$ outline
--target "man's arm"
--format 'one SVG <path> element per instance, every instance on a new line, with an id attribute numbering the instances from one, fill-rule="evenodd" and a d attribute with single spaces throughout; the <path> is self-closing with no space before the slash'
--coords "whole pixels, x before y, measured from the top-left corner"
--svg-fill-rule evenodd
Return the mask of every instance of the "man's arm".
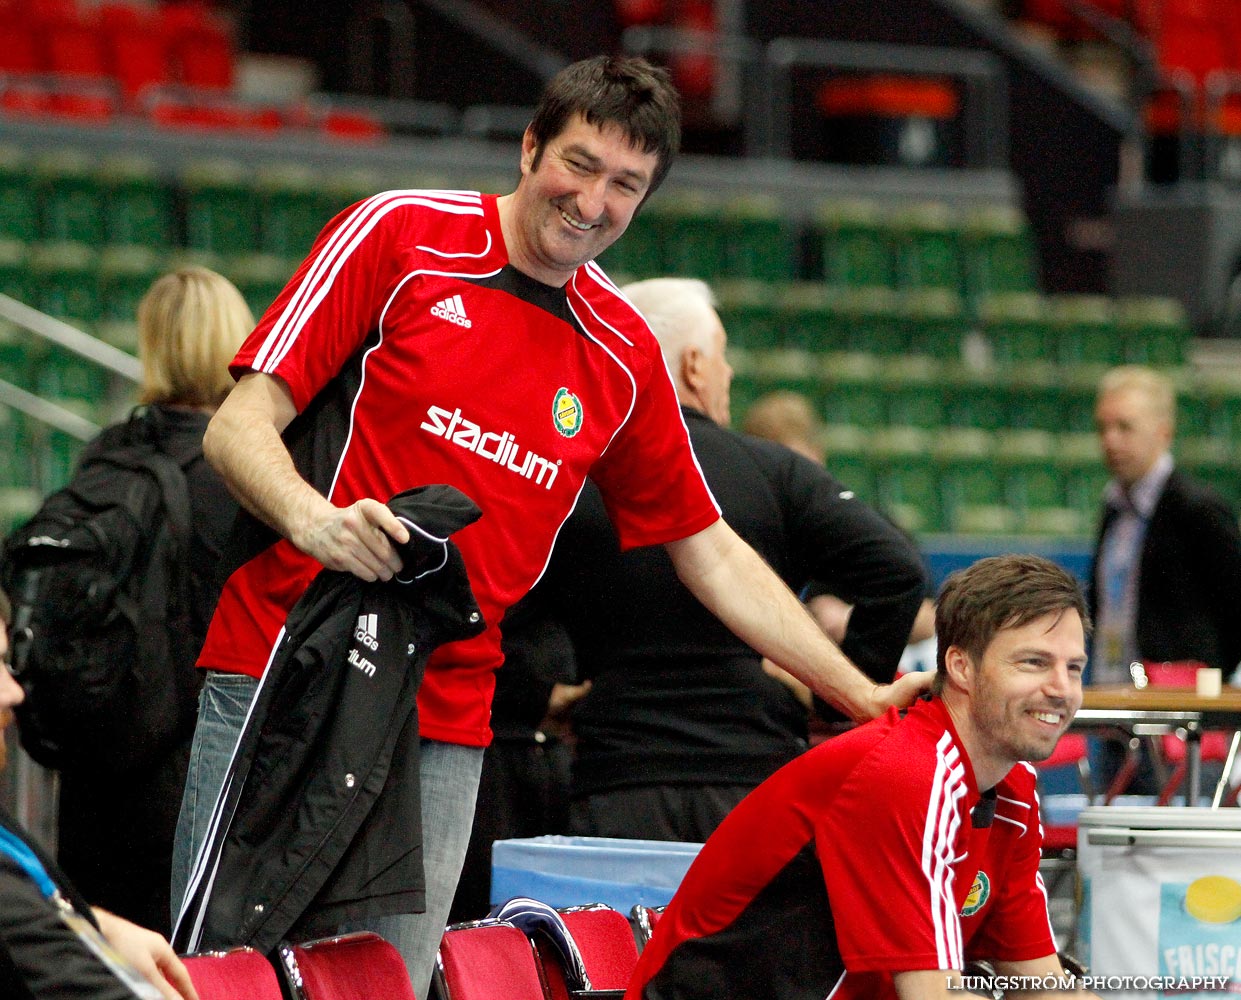
<path id="1" fill-rule="evenodd" d="M 198 996 L 187 970 L 166 939 L 156 932 L 148 930 L 94 906 L 93 913 L 102 935 L 115 950 L 150 981 L 169 1000 L 198 1000 Z"/>
<path id="2" fill-rule="evenodd" d="M 390 539 L 405 543 L 409 532 L 382 502 L 368 497 L 344 508 L 334 506 L 299 475 L 280 435 L 297 414 L 291 393 L 281 378 L 254 372 L 244 375 L 209 422 L 203 443 L 204 454 L 244 507 L 327 568 L 349 572 L 366 581 L 389 580 L 402 566 Z"/>
<path id="3" fill-rule="evenodd" d="M 783 667 L 818 694 L 858 721 L 874 718 L 891 705 L 903 706 L 913 701 L 930 683 L 931 674 L 910 675 L 891 685 L 878 685 L 857 670 L 820 629 L 795 596 L 763 560 L 721 519 L 700 532 L 665 545 L 680 579 L 706 607 L 755 650 Z"/>

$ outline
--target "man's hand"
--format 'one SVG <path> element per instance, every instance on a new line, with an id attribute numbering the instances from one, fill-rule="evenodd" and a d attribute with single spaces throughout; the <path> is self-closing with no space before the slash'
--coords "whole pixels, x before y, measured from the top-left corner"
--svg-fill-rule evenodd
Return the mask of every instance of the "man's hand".
<path id="1" fill-rule="evenodd" d="M 186 968 L 167 941 L 159 934 L 141 927 L 99 908 L 92 909 L 103 936 L 115 950 L 150 981 L 169 1000 L 199 1000 Z"/>
<path id="2" fill-rule="evenodd" d="M 882 715 L 889 707 L 904 708 L 910 706 L 922 694 L 930 688 L 935 674 L 929 671 L 906 674 L 897 678 L 893 683 L 882 685 L 875 685 L 871 693 L 872 718 Z"/>
<path id="3" fill-rule="evenodd" d="M 550 691 L 546 714 L 539 727 L 544 732 L 562 739 L 568 738 L 570 734 L 568 717 L 573 707 L 577 704 L 589 693 L 592 683 L 589 679 L 579 684 L 555 683 Z"/>
<path id="4" fill-rule="evenodd" d="M 348 572 L 366 581 L 389 580 L 401 569 L 401 561 L 393 545 L 393 541 L 403 545 L 409 538 L 408 530 L 386 505 L 374 499 L 363 499 L 346 508 L 338 508 L 326 502 L 293 528 L 290 539 L 297 548 L 316 559 L 328 569 Z"/>

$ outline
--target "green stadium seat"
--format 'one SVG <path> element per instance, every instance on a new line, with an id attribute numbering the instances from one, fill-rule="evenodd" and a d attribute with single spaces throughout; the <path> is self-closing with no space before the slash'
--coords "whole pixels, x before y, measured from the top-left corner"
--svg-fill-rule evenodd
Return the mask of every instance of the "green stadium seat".
<path id="1" fill-rule="evenodd" d="M 827 355 L 822 360 L 823 383 L 823 411 L 827 424 L 853 425 L 868 430 L 883 426 L 886 421 L 886 403 L 877 360 L 874 355 L 853 353 Z"/>
<path id="2" fill-rule="evenodd" d="M 135 320 L 116 319 L 102 321 L 95 326 L 95 333 L 98 338 L 107 344 L 137 357 L 139 344 L 138 326 Z"/>
<path id="3" fill-rule="evenodd" d="M 33 183 L 39 199 L 40 221 L 40 238 L 46 242 L 78 242 L 97 247 L 104 241 L 104 192 L 95 175 L 93 161 L 85 154 L 67 151 L 59 151 L 36 159 L 33 169 Z"/>
<path id="4" fill-rule="evenodd" d="M 1197 384 L 1179 389 L 1177 393 L 1176 412 L 1176 429 L 1178 437 L 1191 438 L 1200 438 L 1209 437 L 1213 430 L 1213 417 L 1211 400 L 1199 390 Z M 1220 429 L 1226 431 L 1226 425 Z"/>
<path id="5" fill-rule="evenodd" d="M 259 248 L 262 253 L 278 257 L 304 259 L 316 238 L 331 216 L 325 210 L 318 188 L 318 178 L 314 171 L 299 164 L 287 164 L 259 169 L 254 186 L 258 200 L 260 231 Z"/>
<path id="6" fill-rule="evenodd" d="M 1015 365 L 1006 372 L 1005 390 L 1007 419 L 1001 425 L 1016 430 L 1040 430 L 1054 432 L 1065 430 L 1066 419 L 1064 373 L 1052 366 L 1043 364 Z M 1089 424 L 1084 430 L 1089 430 L 1093 424 Z"/>
<path id="7" fill-rule="evenodd" d="M 962 343 L 969 330 L 960 294 L 948 289 L 923 289 L 906 292 L 899 300 L 898 310 L 906 330 L 903 339 L 912 353 L 951 361 L 960 360 L 962 353 Z"/>
<path id="8" fill-rule="evenodd" d="M 903 358 L 894 358 L 884 364 L 881 371 L 881 382 L 886 403 L 887 422 L 891 425 L 935 429 L 945 423 L 945 391 L 940 367 L 933 359 L 917 356 L 907 356 Z"/>
<path id="9" fill-rule="evenodd" d="M 884 287 L 871 286 L 839 289 L 834 299 L 842 331 L 842 340 L 846 350 L 896 357 L 909 353 L 908 332 L 900 307 L 900 297 L 894 290 Z"/>
<path id="10" fill-rule="evenodd" d="M 32 430 L 31 439 L 36 480 L 34 487 L 44 496 L 67 484 L 75 471 L 84 443 L 76 438 L 51 428 L 43 426 Z M 92 419 L 96 416 L 93 409 L 85 406 L 73 407 L 73 401 L 55 400 L 60 405 L 76 409 L 80 414 Z"/>
<path id="11" fill-rule="evenodd" d="M 116 246 L 104 248 L 99 257 L 98 275 L 100 294 L 100 317 L 105 320 L 132 320 L 136 315 L 138 304 L 152 284 L 163 272 L 162 259 L 152 250 L 138 246 Z"/>
<path id="12" fill-rule="evenodd" d="M 35 484 L 35 470 L 23 415 L 18 411 L 7 406 L 0 406 L 0 448 L 7 457 L 0 465 L 0 486 L 6 489 L 29 488 Z M 13 378 L 6 372 L 0 376 L 12 382 Z"/>
<path id="13" fill-rule="evenodd" d="M 18 240 L 0 238 L 0 293 L 25 303 L 30 303 L 32 292 L 32 284 L 27 265 L 27 246 Z"/>
<path id="14" fill-rule="evenodd" d="M 246 300 L 256 318 L 260 317 L 272 303 L 297 268 L 299 261 L 262 254 L 250 254 L 228 260 L 223 272 L 236 286 Z"/>
<path id="15" fill-rule="evenodd" d="M 765 283 L 749 280 L 735 279 L 718 282 L 713 286 L 717 300 L 717 311 L 727 334 L 730 350 L 735 347 L 747 350 L 766 349 L 779 346 L 778 328 L 775 319 L 774 287 Z"/>
<path id="16" fill-rule="evenodd" d="M 319 175 L 318 187 L 320 192 L 320 212 L 325 224 L 342 211 L 359 202 L 391 187 L 378 172 L 361 166 Z"/>
<path id="17" fill-rule="evenodd" d="M 1183 365 L 1188 359 L 1188 349 L 1192 334 L 1185 308 L 1178 300 L 1159 297 L 1123 297 L 1116 300 L 1116 323 L 1126 361 L 1154 366 L 1171 367 Z"/>
<path id="18" fill-rule="evenodd" d="M 39 234 L 38 201 L 31 174 L 31 168 L 25 153 L 15 146 L 0 145 L 0 238 L 11 239 L 27 243 L 37 241 Z"/>
<path id="19" fill-rule="evenodd" d="M 888 221 L 889 238 L 892 246 L 896 286 L 903 289 L 944 288 L 958 293 L 963 287 L 961 248 L 961 235 L 955 215 L 947 205 L 940 203 L 927 203 L 908 206 L 893 212 Z"/>
<path id="20" fill-rule="evenodd" d="M 776 311 L 773 320 L 773 336 L 785 345 L 821 354 L 840 351 L 846 348 L 842 327 L 843 321 L 837 304 L 838 296 L 834 291 L 816 282 L 800 282 L 775 286 Z"/>
<path id="21" fill-rule="evenodd" d="M 128 156 L 109 159 L 102 163 L 96 173 L 97 183 L 103 195 L 103 218 L 106 241 L 111 244 L 143 247 L 149 250 L 161 250 L 174 244 L 178 238 L 171 190 L 155 163 L 143 157 Z"/>
<path id="22" fill-rule="evenodd" d="M 1241 469 L 1235 457 L 1235 450 L 1230 443 L 1217 438 L 1187 437 L 1178 441 L 1175 450 L 1177 463 L 1189 473 L 1215 489 L 1235 510 L 1241 503 Z"/>
<path id="23" fill-rule="evenodd" d="M 228 256 L 254 253 L 258 245 L 259 219 L 258 201 L 248 171 L 240 164 L 225 159 L 194 162 L 182 174 L 182 188 L 185 199 L 185 227 L 186 245 L 190 248 Z"/>
<path id="24" fill-rule="evenodd" d="M 850 425 L 833 425 L 824 426 L 822 437 L 826 454 L 825 465 L 828 471 L 860 498 L 868 502 L 874 502 L 874 486 L 871 469 L 869 435 L 865 429 Z"/>
<path id="25" fill-rule="evenodd" d="M 878 429 L 871 437 L 871 451 L 876 504 L 902 528 L 912 533 L 941 531 L 943 527 L 941 503 L 936 466 L 929 451 L 933 435 L 921 429 L 902 427 Z"/>
<path id="26" fill-rule="evenodd" d="M 815 225 L 821 234 L 824 277 L 829 285 L 844 287 L 892 287 L 894 280 L 894 264 L 882 213 L 878 205 L 867 200 L 824 201 L 816 210 Z"/>
<path id="27" fill-rule="evenodd" d="M 1075 369 L 1062 369 L 1061 374 L 1063 381 L 1059 389 L 1061 412 L 1060 429 L 1068 432 L 1081 433 L 1093 433 L 1096 427 L 1095 412 L 1097 393 L 1097 380 L 1091 376 L 1089 370 Z"/>
<path id="28" fill-rule="evenodd" d="M 1206 398 L 1209 409 L 1209 423 L 1212 433 L 1236 445 L 1241 444 L 1241 379 L 1234 376 L 1227 378 L 1215 377 L 1202 385 L 1199 398 Z M 1182 429 L 1185 422 L 1180 421 Z"/>
<path id="29" fill-rule="evenodd" d="M 658 217 L 649 206 L 643 206 L 630 222 L 623 239 L 616 240 L 599 258 L 599 263 L 614 280 L 618 280 L 618 275 L 628 276 L 626 280 L 636 280 L 664 276 L 662 248 L 663 237 Z"/>
<path id="30" fill-rule="evenodd" d="M 726 203 L 719 223 L 722 235 L 723 273 L 729 276 L 774 282 L 787 281 L 794 276 L 793 237 L 781 205 L 773 197 L 752 196 L 730 200 Z"/>
<path id="31" fill-rule="evenodd" d="M 98 252 L 89 245 L 73 242 L 40 243 L 29 249 L 28 268 L 32 285 L 32 304 L 37 308 L 59 318 L 88 323 L 100 315 L 100 300 L 98 280 Z"/>
<path id="32" fill-rule="evenodd" d="M 1097 436 L 1091 432 L 1070 432 L 1058 435 L 1056 446 L 1055 463 L 1061 474 L 1064 485 L 1066 505 L 1080 514 L 1085 524 L 1093 531 L 1100 516 L 1104 488 L 1110 476 L 1103 464 Z"/>
<path id="33" fill-rule="evenodd" d="M 1056 440 L 1051 432 L 1035 430 L 1002 431 L 996 438 L 995 462 L 1004 479 L 1006 500 L 1016 516 L 1018 530 L 1028 534 L 1079 537 L 1083 532 L 1085 523 L 1080 512 L 1069 507 L 1061 469 L 1055 462 Z"/>
<path id="34" fill-rule="evenodd" d="M 993 461 L 994 439 L 990 432 L 974 429 L 945 430 L 935 434 L 932 451 L 937 467 L 945 526 L 951 531 L 968 534 L 1009 532 L 1015 529 L 1015 514 L 1007 505 L 1003 477 Z"/>
<path id="35" fill-rule="evenodd" d="M 1079 371 L 1086 365 L 1102 370 L 1125 361 L 1123 345 L 1117 327 L 1114 307 L 1111 298 L 1097 295 L 1056 295 L 1049 300 L 1049 320 L 1055 341 L 1056 359 L 1062 366 L 1075 368 Z"/>
<path id="36" fill-rule="evenodd" d="M 1007 365 L 1031 362 L 1054 363 L 1056 359 L 1053 336 L 1046 305 L 1041 296 L 1031 293 L 1007 293 L 989 296 L 977 303 L 978 318 L 981 330 L 989 344 L 994 361 L 998 364 Z"/>
<path id="37" fill-rule="evenodd" d="M 961 238 L 966 294 L 974 302 L 998 293 L 1035 291 L 1038 287 L 1032 236 L 1027 220 L 1019 208 L 1007 205 L 985 205 L 968 212 L 963 220 Z"/>
<path id="38" fill-rule="evenodd" d="M 48 345 L 37 353 L 34 390 L 40 395 L 72 408 L 81 415 L 96 421 L 100 413 L 107 409 L 111 383 L 111 373 L 98 364 L 55 345 Z"/>
<path id="39" fill-rule="evenodd" d="M 944 366 L 941 378 L 944 397 L 944 424 L 954 428 L 971 428 L 993 431 L 1008 426 L 1011 419 L 1008 388 L 994 371 L 980 371 L 960 364 Z"/>
<path id="40" fill-rule="evenodd" d="M 713 197 L 703 192 L 671 191 L 660 202 L 657 212 L 652 205 L 652 219 L 659 233 L 663 274 L 696 278 L 711 281 L 725 274 L 725 242 L 727 235 L 721 220 L 721 207 Z"/>

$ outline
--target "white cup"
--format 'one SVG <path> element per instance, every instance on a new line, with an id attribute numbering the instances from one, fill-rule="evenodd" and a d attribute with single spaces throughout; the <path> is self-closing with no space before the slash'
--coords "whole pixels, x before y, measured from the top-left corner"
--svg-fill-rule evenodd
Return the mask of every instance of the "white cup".
<path id="1" fill-rule="evenodd" d="M 1220 668 L 1200 667 L 1196 673 L 1196 692 L 1199 697 L 1220 697 L 1222 689 L 1222 672 Z"/>

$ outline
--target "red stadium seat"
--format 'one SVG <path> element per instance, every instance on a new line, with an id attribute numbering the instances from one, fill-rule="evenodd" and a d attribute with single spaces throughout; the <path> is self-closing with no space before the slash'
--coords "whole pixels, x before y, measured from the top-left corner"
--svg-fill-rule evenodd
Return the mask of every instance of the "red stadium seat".
<path id="1" fill-rule="evenodd" d="M 294 1000 L 416 1000 L 404 962 L 396 948 L 377 934 L 363 932 L 316 940 L 297 945 L 282 944 L 279 949 L 285 981 Z"/>
<path id="2" fill-rule="evenodd" d="M 507 921 L 489 919 L 450 926 L 445 931 L 438 954 L 435 981 L 441 1000 L 494 1000 L 497 996 L 509 1000 L 545 1000 L 544 985 L 531 943 L 522 931 Z"/>
<path id="3" fill-rule="evenodd" d="M 638 951 L 628 920 L 619 912 L 601 904 L 592 905 L 559 909 L 565 924 L 581 954 L 588 980 L 586 988 L 592 990 L 625 990 L 637 963 Z M 570 988 L 558 954 L 541 936 L 536 943 L 551 1000 L 569 1000 Z"/>
<path id="4" fill-rule="evenodd" d="M 184 961 L 200 1000 L 282 1000 L 282 994 L 275 970 L 265 957 L 250 948 L 239 948 L 226 952 L 186 956 Z"/>

